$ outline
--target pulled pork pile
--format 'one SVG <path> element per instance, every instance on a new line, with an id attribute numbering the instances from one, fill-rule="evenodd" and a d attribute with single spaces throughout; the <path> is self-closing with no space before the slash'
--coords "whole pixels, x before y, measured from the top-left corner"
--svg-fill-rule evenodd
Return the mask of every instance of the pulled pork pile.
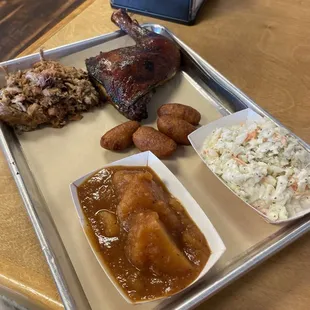
<path id="1" fill-rule="evenodd" d="M 55 61 L 47 61 L 42 58 L 41 61 L 34 64 L 32 69 L 7 74 L 6 78 L 7 86 L 0 90 L 0 120 L 20 131 L 31 131 L 43 125 L 50 125 L 57 128 L 63 127 L 69 120 L 78 120 L 82 118 L 80 112 L 87 111 L 99 104 L 99 98 L 97 92 L 89 80 L 87 73 L 82 70 L 71 67 L 66 67 Z"/>

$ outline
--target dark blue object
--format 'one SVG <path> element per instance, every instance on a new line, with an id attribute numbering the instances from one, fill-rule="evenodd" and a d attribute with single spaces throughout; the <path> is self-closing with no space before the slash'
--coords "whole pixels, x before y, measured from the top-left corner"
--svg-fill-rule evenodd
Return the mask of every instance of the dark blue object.
<path id="1" fill-rule="evenodd" d="M 204 2 L 204 0 L 110 0 L 112 8 L 124 8 L 131 12 L 139 13 L 139 14 L 151 16 L 159 18 L 187 24 L 193 24 L 198 12 L 200 8 Z"/>

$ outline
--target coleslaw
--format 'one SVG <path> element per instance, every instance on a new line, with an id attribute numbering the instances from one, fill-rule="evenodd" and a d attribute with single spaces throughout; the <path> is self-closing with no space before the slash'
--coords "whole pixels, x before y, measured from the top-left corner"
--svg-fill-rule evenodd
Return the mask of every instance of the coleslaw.
<path id="1" fill-rule="evenodd" d="M 310 154 L 286 129 L 279 127 L 269 120 L 263 119 L 258 121 L 248 121 L 244 123 L 226 128 L 215 129 L 209 137 L 205 140 L 202 152 L 202 156 L 211 170 L 215 173 L 242 199 L 257 209 L 273 221 L 285 220 L 310 207 Z"/>

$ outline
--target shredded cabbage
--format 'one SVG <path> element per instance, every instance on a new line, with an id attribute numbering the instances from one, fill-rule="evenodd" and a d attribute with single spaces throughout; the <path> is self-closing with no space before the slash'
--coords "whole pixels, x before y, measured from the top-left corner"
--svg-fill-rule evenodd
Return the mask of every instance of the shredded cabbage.
<path id="1" fill-rule="evenodd" d="M 218 128 L 205 140 L 202 152 L 202 156 L 211 170 L 219 176 L 239 197 L 259 210 L 273 221 L 285 220 L 310 207 L 310 153 L 291 135 L 283 128 L 277 126 L 269 120 L 263 119 L 259 121 L 248 121 L 242 124 L 226 128 Z"/>

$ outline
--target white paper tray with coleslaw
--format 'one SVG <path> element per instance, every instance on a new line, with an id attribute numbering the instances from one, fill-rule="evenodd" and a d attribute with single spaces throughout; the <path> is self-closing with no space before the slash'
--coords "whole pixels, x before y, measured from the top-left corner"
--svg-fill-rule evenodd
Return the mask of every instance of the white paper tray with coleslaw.
<path id="1" fill-rule="evenodd" d="M 248 205 L 261 215 L 267 222 L 276 224 L 291 221 L 301 217 L 310 212 L 310 153 L 290 134 L 285 129 L 266 119 L 250 109 L 246 109 L 215 121 L 199 128 L 189 136 L 189 140 L 200 157 L 212 172 L 233 192 Z"/>

